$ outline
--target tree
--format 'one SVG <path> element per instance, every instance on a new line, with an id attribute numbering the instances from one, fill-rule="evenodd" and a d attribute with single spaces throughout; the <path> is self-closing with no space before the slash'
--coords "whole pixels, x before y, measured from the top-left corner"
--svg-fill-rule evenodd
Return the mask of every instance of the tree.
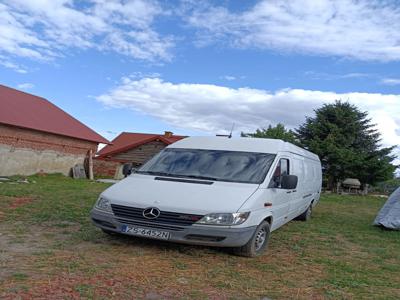
<path id="1" fill-rule="evenodd" d="M 386 148 L 382 148 L 380 144 L 380 135 L 375 126 L 368 117 L 368 112 L 362 112 L 355 106 L 347 102 L 337 101 L 333 104 L 326 104 L 315 111 L 315 117 L 307 117 L 305 123 L 300 126 L 296 131 L 296 135 L 302 146 L 319 155 L 328 184 L 328 188 L 333 188 L 336 182 L 349 177 L 357 178 L 363 183 L 373 184 L 377 182 L 393 178 L 393 174 L 396 168 L 392 163 L 395 158 L 391 153 L 395 146 Z"/>
<path id="2" fill-rule="evenodd" d="M 263 138 L 280 139 L 288 142 L 295 143 L 296 143 L 296 139 L 295 134 L 291 129 L 287 130 L 283 124 L 279 123 L 274 127 L 273 128 L 270 124 L 267 129 L 263 128 L 261 129 L 257 129 L 255 133 L 241 133 L 242 138 L 243 137 L 248 137 Z"/>

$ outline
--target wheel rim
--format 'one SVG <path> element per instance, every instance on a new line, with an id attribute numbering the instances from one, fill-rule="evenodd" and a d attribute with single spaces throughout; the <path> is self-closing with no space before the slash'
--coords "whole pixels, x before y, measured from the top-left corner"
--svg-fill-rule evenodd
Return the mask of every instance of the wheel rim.
<path id="1" fill-rule="evenodd" d="M 267 234 L 265 229 L 263 228 L 261 228 L 257 233 L 255 239 L 255 250 L 257 251 L 261 249 L 264 244 L 266 240 Z"/>

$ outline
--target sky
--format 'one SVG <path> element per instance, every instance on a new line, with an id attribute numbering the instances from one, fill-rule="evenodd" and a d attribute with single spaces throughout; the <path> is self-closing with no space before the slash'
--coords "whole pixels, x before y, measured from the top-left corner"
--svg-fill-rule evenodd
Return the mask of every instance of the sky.
<path id="1" fill-rule="evenodd" d="M 210 135 L 228 133 L 234 123 L 234 135 L 281 123 L 290 128 L 296 128 L 321 105 L 339 100 L 349 101 L 368 113 L 381 133 L 383 146 L 400 145 L 400 0 L 335 0 L 202 1 L 186 0 L 179 1 L 109 0 L 0 0 L 0 83 L 46 98 L 110 140 L 122 131 L 160 133 L 167 130 L 186 135 Z"/>

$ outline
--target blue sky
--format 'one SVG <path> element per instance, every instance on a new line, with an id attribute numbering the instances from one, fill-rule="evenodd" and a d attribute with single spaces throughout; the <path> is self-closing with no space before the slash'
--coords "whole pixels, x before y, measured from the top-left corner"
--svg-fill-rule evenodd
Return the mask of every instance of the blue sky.
<path id="1" fill-rule="evenodd" d="M 122 131 L 143 132 L 160 132 L 170 130 L 178 134 L 206 134 L 225 133 L 235 122 L 236 134 L 281 122 L 292 128 L 297 126 L 317 108 L 336 99 L 347 100 L 368 111 L 382 134 L 384 145 L 400 144 L 400 1 L 367 0 L 239 1 L 196 1 L 93 0 L 89 1 L 56 0 L 1 0 L 0 5 L 0 83 L 45 97 L 109 139 Z"/>

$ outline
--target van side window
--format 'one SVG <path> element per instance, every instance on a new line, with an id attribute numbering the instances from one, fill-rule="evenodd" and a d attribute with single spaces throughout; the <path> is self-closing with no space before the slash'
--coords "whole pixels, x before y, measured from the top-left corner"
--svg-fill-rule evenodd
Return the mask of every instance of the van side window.
<path id="1" fill-rule="evenodd" d="M 285 175 L 289 175 L 289 160 L 287 159 L 280 159 L 281 171 L 281 176 Z"/>
<path id="2" fill-rule="evenodd" d="M 289 172 L 289 160 L 287 159 L 282 159 L 284 158 L 280 159 L 278 164 L 274 172 L 274 174 L 269 185 L 270 188 L 280 188 L 282 176 L 291 174 Z"/>

